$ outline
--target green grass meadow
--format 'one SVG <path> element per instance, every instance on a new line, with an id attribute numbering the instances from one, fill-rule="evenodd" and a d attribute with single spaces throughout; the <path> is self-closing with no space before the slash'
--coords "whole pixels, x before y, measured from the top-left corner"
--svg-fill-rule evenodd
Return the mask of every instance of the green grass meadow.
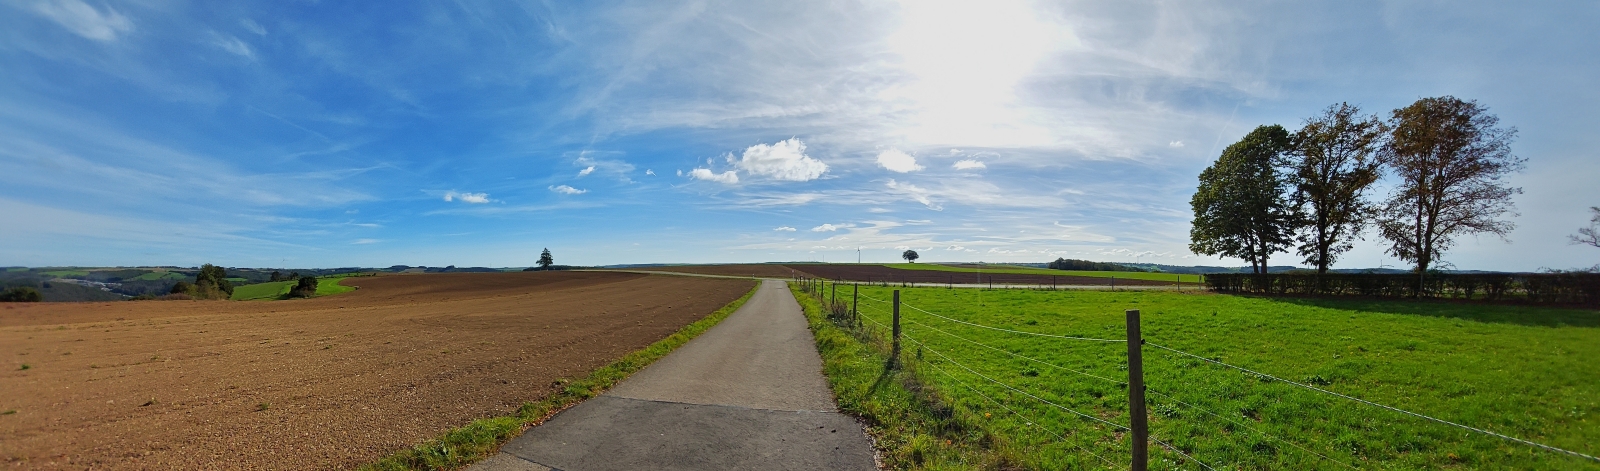
<path id="1" fill-rule="evenodd" d="M 230 299 L 236 301 L 285 299 L 292 288 L 296 285 L 296 281 L 279 281 L 236 286 Z M 357 288 L 340 284 L 343 279 L 355 276 L 366 276 L 361 274 L 340 274 L 323 277 L 318 277 L 316 296 L 332 295 L 354 291 Z"/>
<path id="2" fill-rule="evenodd" d="M 1006 265 L 993 265 L 981 270 L 975 268 L 926 263 L 895 263 L 883 265 L 893 268 L 909 270 L 940 271 L 944 272 L 973 273 L 1014 274 L 1076 276 L 1146 280 L 1171 282 L 1180 280 L 1184 283 L 1200 283 L 1204 278 L 1200 275 L 1145 272 L 1078 271 Z"/>
<path id="3" fill-rule="evenodd" d="M 927 385 L 922 405 L 891 392 L 882 378 L 911 373 L 889 373 L 870 358 L 872 340 L 827 332 L 834 327 L 812 316 L 828 374 L 843 409 L 868 417 L 895 468 L 998 468 L 1008 463 L 1034 469 L 1101 469 L 1126 467 L 1129 451 L 1127 435 L 1105 422 L 1127 426 L 1127 343 L 1060 339 L 1002 332 L 944 320 L 913 308 L 968 322 L 1025 332 L 1116 340 L 1125 339 L 1125 309 L 1141 309 L 1151 436 L 1173 446 L 1151 446 L 1151 469 L 1206 469 L 1175 452 L 1179 450 L 1214 469 L 1600 469 L 1600 462 L 1573 457 L 1362 404 L 1161 350 L 1156 344 L 1398 408 L 1589 455 L 1600 455 L 1600 332 L 1600 312 L 1592 310 L 1434 302 L 1249 297 L 1194 293 L 902 288 L 902 312 L 906 366 Z M 892 289 L 861 287 L 860 310 L 869 322 L 890 323 L 890 306 L 867 298 L 890 300 Z"/>

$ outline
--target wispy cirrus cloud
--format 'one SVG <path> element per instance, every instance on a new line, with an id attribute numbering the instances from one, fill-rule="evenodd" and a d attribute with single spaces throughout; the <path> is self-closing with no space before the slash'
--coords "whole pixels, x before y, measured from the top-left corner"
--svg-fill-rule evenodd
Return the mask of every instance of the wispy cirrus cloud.
<path id="1" fill-rule="evenodd" d="M 49 19 L 79 36 L 100 41 L 113 41 L 121 34 L 133 31 L 133 24 L 129 19 L 110 7 L 106 7 L 102 11 L 80 0 L 46 0 L 33 2 L 30 10 Z"/>

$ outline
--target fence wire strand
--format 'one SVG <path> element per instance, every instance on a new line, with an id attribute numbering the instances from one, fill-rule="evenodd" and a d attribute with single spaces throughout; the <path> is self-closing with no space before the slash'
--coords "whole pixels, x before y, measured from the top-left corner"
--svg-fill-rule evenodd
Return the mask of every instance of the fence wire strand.
<path id="1" fill-rule="evenodd" d="M 1064 339 L 1114 343 L 1125 343 L 1127 339 L 1108 339 L 1070 336 L 1032 332 L 1021 331 L 990 326 L 964 321 L 936 314 L 906 303 L 902 301 L 900 304 L 905 307 L 936 317 L 949 321 L 976 327 L 1017 334 Z"/>
<path id="2" fill-rule="evenodd" d="M 1124 426 L 1095 417 L 1058 404 L 1025 391 L 1006 384 L 981 373 L 954 360 L 948 356 L 903 333 L 902 338 L 908 340 L 929 351 L 934 353 L 952 364 L 986 380 L 1018 393 L 1025 395 L 1035 400 L 1071 413 L 1080 417 L 1104 424 L 1118 430 L 1129 430 L 1128 426 Z"/>
<path id="3" fill-rule="evenodd" d="M 1024 420 L 1031 425 L 1052 435 L 1062 442 L 1068 442 L 1064 436 L 1050 429 L 1037 421 L 1026 416 L 997 400 L 987 395 L 973 386 L 961 380 L 954 375 L 932 363 L 926 363 L 926 365 L 943 374 L 967 389 Z M 1119 466 L 1113 461 L 1106 458 L 1079 444 L 1069 442 L 1073 446 L 1099 459 L 1115 468 Z M 1126 466 L 1119 467 L 1127 470 Z"/>
<path id="4" fill-rule="evenodd" d="M 1121 381 L 1096 375 L 1083 371 L 1055 364 L 1012 352 L 992 346 L 954 334 L 950 333 L 927 324 L 909 320 L 903 320 L 903 322 L 919 325 L 939 333 L 1012 356 L 1055 368 L 1075 373 L 1089 377 L 1121 385 L 1125 385 L 1127 381 Z"/>
<path id="5" fill-rule="evenodd" d="M 1313 391 L 1338 397 L 1352 401 L 1435 422 L 1448 425 L 1550 451 L 1587 459 L 1596 462 L 1600 462 L 1600 457 L 1593 456 L 1517 438 L 1487 430 L 1453 422 L 1346 395 L 1242 367 L 1226 363 L 1157 344 L 1146 342 L 1147 345 L 1221 366 L 1231 368 L 1293 385 Z"/>

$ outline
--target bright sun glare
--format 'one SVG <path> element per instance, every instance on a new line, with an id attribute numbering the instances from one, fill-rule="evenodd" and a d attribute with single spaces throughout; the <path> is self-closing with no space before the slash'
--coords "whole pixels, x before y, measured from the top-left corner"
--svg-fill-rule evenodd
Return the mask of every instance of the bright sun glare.
<path id="1" fill-rule="evenodd" d="M 1017 103 L 1016 86 L 1034 71 L 1035 65 L 1055 51 L 1077 42 L 1067 28 L 1046 21 L 1027 1 L 1011 0 L 977 2 L 911 0 L 901 2 L 902 26 L 889 40 L 892 50 L 902 58 L 902 66 L 916 79 L 905 87 L 890 91 L 886 97 L 910 102 L 917 113 L 904 137 L 918 144 L 965 143 L 969 145 L 1014 146 L 1048 144 L 1052 135 L 1042 128 L 1028 125 L 1027 111 Z"/>

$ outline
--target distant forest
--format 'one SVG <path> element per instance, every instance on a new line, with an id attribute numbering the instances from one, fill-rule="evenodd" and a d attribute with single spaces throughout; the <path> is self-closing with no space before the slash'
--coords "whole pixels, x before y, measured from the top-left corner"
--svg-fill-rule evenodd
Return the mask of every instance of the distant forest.
<path id="1" fill-rule="evenodd" d="M 1146 269 L 1127 266 L 1121 264 L 1072 259 L 1059 258 L 1054 261 L 1046 264 L 1046 268 L 1061 270 L 1088 271 L 1142 272 L 1151 271 Z"/>

